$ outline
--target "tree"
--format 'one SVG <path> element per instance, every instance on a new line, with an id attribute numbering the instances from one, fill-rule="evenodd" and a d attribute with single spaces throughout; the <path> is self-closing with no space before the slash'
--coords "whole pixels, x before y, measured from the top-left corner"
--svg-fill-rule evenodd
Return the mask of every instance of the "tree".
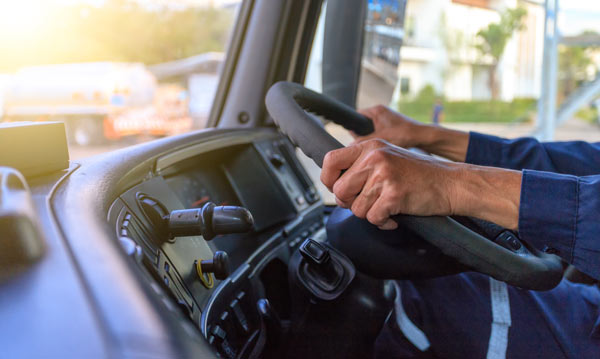
<path id="1" fill-rule="evenodd" d="M 0 22 L 0 48 L 3 52 L 0 58 L 0 72 L 14 71 L 21 67 L 44 64 L 101 61 L 142 62 L 146 64 L 154 64 L 183 58 L 209 51 L 224 51 L 228 36 L 234 20 L 234 10 L 230 8 L 168 7 L 151 6 L 136 0 L 106 0 L 97 6 L 86 3 L 65 2 L 51 6 L 44 22 L 36 25 L 35 31 L 26 31 L 22 28 L 12 29 Z"/>
<path id="2" fill-rule="evenodd" d="M 499 62 L 504 52 L 508 42 L 515 32 L 523 30 L 525 26 L 523 22 L 527 12 L 526 8 L 518 7 L 513 9 L 507 9 L 501 13 L 501 17 L 500 22 L 490 24 L 485 28 L 478 31 L 477 36 L 480 42 L 476 46 L 477 50 L 484 56 L 488 55 L 492 60 L 492 64 L 489 70 L 489 85 L 493 100 L 498 99 L 498 89 L 496 75 Z"/>
<path id="3" fill-rule="evenodd" d="M 558 60 L 559 92 L 559 96 L 563 98 L 567 97 L 579 86 L 588 80 L 591 80 L 589 71 L 594 63 L 593 60 L 593 53 L 598 50 L 598 46 L 591 45 L 587 46 L 579 45 L 560 45 L 558 51 L 559 55 Z M 584 38 L 588 36 L 596 38 L 600 36 L 597 32 L 587 30 L 576 36 L 577 37 Z"/>

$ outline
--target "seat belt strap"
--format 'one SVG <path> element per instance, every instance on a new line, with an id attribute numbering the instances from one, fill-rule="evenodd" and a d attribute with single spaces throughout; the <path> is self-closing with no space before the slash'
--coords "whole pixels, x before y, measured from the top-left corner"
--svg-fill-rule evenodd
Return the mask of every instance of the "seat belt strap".
<path id="1" fill-rule="evenodd" d="M 491 302 L 492 318 L 491 331 L 486 359 L 505 359 L 508 345 L 508 334 L 511 323 L 510 305 L 508 291 L 506 283 L 498 281 L 490 277 L 490 286 Z"/>

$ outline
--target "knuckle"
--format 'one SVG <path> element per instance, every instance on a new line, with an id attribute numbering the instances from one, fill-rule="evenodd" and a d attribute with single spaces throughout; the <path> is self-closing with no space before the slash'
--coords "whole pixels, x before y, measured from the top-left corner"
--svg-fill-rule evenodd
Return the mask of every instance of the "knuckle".
<path id="1" fill-rule="evenodd" d="M 375 211 L 371 211 L 367 213 L 367 217 L 366 217 L 369 222 L 375 225 L 382 225 L 384 221 L 384 219 L 379 210 Z"/>
<path id="2" fill-rule="evenodd" d="M 353 212 L 356 217 L 363 219 L 366 217 L 367 209 L 361 204 L 359 200 L 355 200 L 351 207 L 351 211 Z"/>
<path id="3" fill-rule="evenodd" d="M 380 162 L 385 161 L 386 157 L 386 155 L 385 151 L 380 148 L 375 148 L 370 152 L 368 156 L 371 161 L 376 162 Z"/>
<path id="4" fill-rule="evenodd" d="M 323 167 L 328 167 L 331 163 L 333 160 L 335 156 L 334 151 L 331 151 L 326 153 L 323 159 Z"/>
<path id="5" fill-rule="evenodd" d="M 347 190 L 347 186 L 345 182 L 341 180 L 338 180 L 333 186 L 333 192 L 337 198 L 343 200 L 347 199 L 347 194 L 348 196 Z"/>

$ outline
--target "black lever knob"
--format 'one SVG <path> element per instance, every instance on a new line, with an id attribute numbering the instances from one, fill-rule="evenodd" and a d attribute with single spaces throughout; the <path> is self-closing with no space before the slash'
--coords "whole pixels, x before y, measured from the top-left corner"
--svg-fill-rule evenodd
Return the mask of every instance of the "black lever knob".
<path id="1" fill-rule="evenodd" d="M 281 336 L 283 331 L 282 324 L 281 320 L 278 314 L 272 307 L 268 299 L 262 298 L 257 301 L 257 307 L 259 314 L 265 325 L 267 332 L 267 340 L 269 340 L 271 344 L 277 346 L 281 341 Z"/>
<path id="2" fill-rule="evenodd" d="M 218 251 L 214 253 L 212 260 L 203 260 L 200 262 L 201 268 L 203 273 L 213 273 L 216 278 L 221 280 L 225 279 L 229 276 L 230 272 L 229 265 L 229 261 L 227 253 L 223 251 Z"/>
<path id="3" fill-rule="evenodd" d="M 303 242 L 299 248 L 300 253 L 308 263 L 312 273 L 318 277 L 320 281 L 329 285 L 337 285 L 343 276 L 343 268 L 332 260 L 329 249 L 320 243 L 312 239 L 308 238 Z"/>
<path id="4" fill-rule="evenodd" d="M 218 234 L 243 233 L 250 231 L 253 227 L 254 221 L 250 211 L 243 207 L 235 206 L 218 206 L 213 209 L 211 229 L 215 235 Z"/>
<path id="5" fill-rule="evenodd" d="M 211 240 L 217 235 L 221 234 L 244 233 L 250 231 L 253 227 L 254 223 L 252 215 L 246 208 L 235 206 L 216 206 L 213 202 L 208 202 L 200 209 L 195 209 L 175 210 L 165 217 L 169 232 L 172 237 L 203 235 L 205 240 Z"/>

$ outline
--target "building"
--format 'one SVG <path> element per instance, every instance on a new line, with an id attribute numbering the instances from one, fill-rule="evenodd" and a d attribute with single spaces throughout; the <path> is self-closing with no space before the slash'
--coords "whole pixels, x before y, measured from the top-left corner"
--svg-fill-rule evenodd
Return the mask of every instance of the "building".
<path id="1" fill-rule="evenodd" d="M 527 9 L 524 30 L 515 34 L 508 42 L 497 69 L 496 78 L 499 98 L 506 101 L 522 97 L 535 98 L 539 96 L 543 52 L 544 10 L 542 2 L 518 0 L 410 0 L 407 4 L 405 18 L 403 44 L 400 54 L 401 59 L 397 74 L 397 86 L 395 98 L 413 98 L 424 86 L 432 85 L 438 94 L 443 94 L 447 100 L 455 101 L 486 100 L 491 98 L 489 74 L 492 66 L 492 60 L 483 56 L 476 50 L 477 32 L 491 24 L 500 20 L 500 13 L 503 9 L 521 6 Z"/>

